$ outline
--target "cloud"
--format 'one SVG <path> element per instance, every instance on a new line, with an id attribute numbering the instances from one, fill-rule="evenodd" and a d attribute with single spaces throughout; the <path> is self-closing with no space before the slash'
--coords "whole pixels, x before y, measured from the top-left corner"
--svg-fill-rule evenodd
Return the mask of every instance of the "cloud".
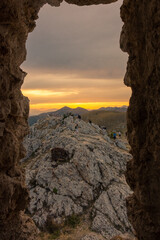
<path id="1" fill-rule="evenodd" d="M 25 82 L 23 89 L 23 94 L 27 96 L 31 99 L 31 103 L 46 103 L 52 102 L 57 103 L 62 102 L 60 103 L 71 102 L 96 102 L 117 101 L 115 102 L 122 101 L 128 101 L 131 92 L 130 88 L 127 88 L 123 83 L 122 79 L 94 79 L 96 78 L 91 79 L 79 78 L 75 75 L 70 76 L 58 74 L 57 75 L 51 74 L 45 74 L 40 72 L 38 73 L 34 72 L 30 75 L 33 77 L 28 76 Z"/>
<path id="2" fill-rule="evenodd" d="M 68 92 L 63 91 L 59 92 L 48 90 L 36 90 L 30 89 L 28 90 L 23 90 L 23 93 L 34 97 L 40 96 L 41 97 L 62 97 L 71 95 L 78 94 L 78 92 L 72 91 L 74 92 L 70 92 L 66 91 Z"/>
<path id="3" fill-rule="evenodd" d="M 76 82 L 74 86 L 70 81 L 67 87 L 62 86 L 59 82 L 56 83 L 54 87 L 47 88 L 42 90 L 42 88 L 37 89 L 37 88 L 33 89 L 29 88 L 25 89 L 23 89 L 23 94 L 27 96 L 28 96 L 31 101 L 32 104 L 45 103 L 63 103 L 68 102 L 72 103 L 83 102 L 103 102 L 110 101 L 115 102 L 128 101 L 129 97 L 131 93 L 130 89 L 123 85 L 121 87 L 121 82 L 117 80 L 113 81 L 111 79 L 111 82 L 103 80 L 95 80 L 90 83 L 88 82 Z M 63 85 L 63 80 L 62 83 Z"/>
<path id="4" fill-rule="evenodd" d="M 114 87 L 112 88 L 124 86 L 123 85 L 123 81 L 122 79 L 118 79 L 92 78 L 81 78 L 75 74 L 71 75 L 56 74 L 52 73 L 53 74 L 44 73 L 39 70 L 38 72 L 31 72 L 27 77 L 23 87 L 25 89 L 64 89 L 81 88 L 90 88 L 95 87 L 101 88 Z"/>
<path id="5" fill-rule="evenodd" d="M 119 37 L 122 26 L 119 10 L 122 1 L 108 5 L 90 6 L 77 7 L 79 6 L 70 5 L 64 2 L 62 4 L 59 8 L 53 8 L 49 6 L 45 6 L 41 11 L 39 15 L 39 19 L 37 22 L 37 26 L 33 33 L 31 33 L 27 44 L 28 51 L 27 62 L 22 66 L 28 70 L 33 69 L 43 69 L 44 71 L 67 74 L 72 73 L 76 74 L 82 78 L 123 78 L 126 65 L 126 54 L 122 53 L 119 47 Z"/>
<path id="6" fill-rule="evenodd" d="M 30 34 L 27 43 L 27 60 L 21 67 L 28 73 L 23 86 L 23 93 L 29 97 L 31 101 L 32 111 L 39 111 L 42 105 L 48 106 L 49 109 L 58 107 L 68 104 L 87 103 L 97 103 L 116 102 L 117 105 L 120 102 L 127 103 L 131 92 L 123 83 L 123 78 L 125 71 L 127 59 L 127 55 L 122 52 L 119 47 L 119 39 L 122 26 L 122 22 L 120 18 L 120 7 L 122 0 L 117 1 L 119 2 L 108 5 L 88 6 L 80 7 L 63 2 L 59 8 L 53 8 L 46 5 L 40 12 L 36 27 L 33 33 Z M 103 106 L 102 103 L 96 106 Z"/>

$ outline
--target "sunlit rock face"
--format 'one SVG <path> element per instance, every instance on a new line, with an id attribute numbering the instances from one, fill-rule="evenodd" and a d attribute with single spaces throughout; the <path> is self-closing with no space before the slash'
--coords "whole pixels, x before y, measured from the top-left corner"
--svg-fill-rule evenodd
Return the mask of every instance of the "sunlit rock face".
<path id="1" fill-rule="evenodd" d="M 132 96 L 130 102 L 130 106 L 128 110 L 128 137 L 132 150 L 133 159 L 128 164 L 127 175 L 126 173 L 128 183 L 134 192 L 132 196 L 127 199 L 128 216 L 138 234 L 139 240 L 158 240 L 160 237 L 160 158 L 160 89 L 160 7 L 160 1 L 151 0 L 139 1 L 133 1 L 125 0 L 121 9 L 121 17 L 125 24 L 121 36 L 121 49 L 129 53 L 129 59 L 127 67 L 127 72 L 125 78 L 125 83 L 132 88 Z"/>

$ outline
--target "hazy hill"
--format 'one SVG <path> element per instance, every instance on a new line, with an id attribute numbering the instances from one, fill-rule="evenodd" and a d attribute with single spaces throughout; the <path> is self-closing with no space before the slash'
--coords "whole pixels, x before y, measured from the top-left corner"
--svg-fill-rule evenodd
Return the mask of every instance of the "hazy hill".
<path id="1" fill-rule="evenodd" d="M 117 130 L 123 132 L 127 131 L 126 130 L 126 112 L 115 112 L 98 110 L 94 110 L 82 115 L 82 119 L 85 121 L 89 121 L 90 120 L 94 123 L 101 126 L 105 126 L 106 127 L 108 131 Z"/>
<path id="2" fill-rule="evenodd" d="M 125 105 L 121 107 L 105 107 L 107 108 L 103 107 L 97 110 L 111 111 L 114 112 L 126 112 L 128 107 Z"/>
<path id="3" fill-rule="evenodd" d="M 32 116 L 29 117 L 29 124 L 30 126 L 37 122 L 40 119 L 42 119 L 46 117 L 47 115 L 52 116 L 63 116 L 65 114 L 71 113 L 75 115 L 79 114 L 80 115 L 88 113 L 88 110 L 84 109 L 85 108 L 78 107 L 74 109 L 70 108 L 66 106 L 56 111 L 52 112 L 43 113 L 38 115 Z"/>
<path id="4" fill-rule="evenodd" d="M 47 115 L 52 116 L 62 116 L 65 114 L 71 113 L 75 115 L 79 114 L 80 115 L 84 117 L 82 118 L 86 121 L 90 120 L 96 124 L 105 126 L 110 129 L 113 130 L 113 128 L 120 128 L 121 130 L 126 129 L 126 116 L 127 106 L 117 107 L 103 107 L 97 110 L 89 111 L 83 108 L 79 107 L 73 109 L 66 106 L 56 111 L 52 112 L 43 113 L 38 115 L 32 116 L 29 117 L 29 124 L 30 126 L 37 122 L 40 119 L 42 119 L 46 117 Z"/>

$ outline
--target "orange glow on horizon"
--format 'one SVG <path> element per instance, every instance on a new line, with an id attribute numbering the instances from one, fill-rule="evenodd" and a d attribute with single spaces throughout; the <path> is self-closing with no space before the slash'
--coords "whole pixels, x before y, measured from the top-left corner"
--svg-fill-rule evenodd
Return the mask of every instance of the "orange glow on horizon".
<path id="1" fill-rule="evenodd" d="M 128 106 L 129 104 L 129 102 L 87 102 L 85 103 L 54 103 L 30 104 L 30 109 L 34 110 L 45 111 L 52 109 L 59 109 L 65 106 L 72 108 L 74 108 L 81 107 L 86 109 L 91 110 L 97 109 L 103 107 L 120 107 L 124 105 Z"/>

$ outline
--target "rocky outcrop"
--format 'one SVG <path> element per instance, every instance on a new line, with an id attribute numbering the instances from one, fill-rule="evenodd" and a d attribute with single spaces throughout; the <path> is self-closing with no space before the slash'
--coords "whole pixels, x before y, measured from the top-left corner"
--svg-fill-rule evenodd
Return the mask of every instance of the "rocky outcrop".
<path id="1" fill-rule="evenodd" d="M 71 116 L 64 119 L 52 117 L 47 118 L 39 121 L 31 127 L 31 131 L 25 141 L 25 145 L 27 149 L 27 157 L 23 160 L 23 164 L 27 165 L 26 170 L 26 179 L 30 194 L 30 205 L 28 210 L 34 220 L 39 227 L 44 229 L 48 227 L 48 219 L 52 219 L 52 222 L 62 225 L 68 216 L 79 215 L 83 215 L 88 211 L 92 219 L 91 224 L 91 229 L 99 233 L 107 239 L 121 233 L 132 232 L 131 227 L 127 219 L 125 201 L 126 196 L 131 192 L 125 182 L 124 175 L 126 163 L 130 156 L 128 153 L 115 146 L 114 141 L 109 140 L 106 131 L 93 124 L 87 123 L 79 119 L 75 119 Z"/>
<path id="2" fill-rule="evenodd" d="M 128 111 L 128 139 L 132 148 L 131 152 L 134 158 L 128 163 L 126 176 L 128 183 L 134 192 L 132 196 L 128 198 L 127 203 L 128 214 L 129 218 L 137 232 L 139 240 L 158 240 L 160 237 L 160 181 L 160 143 L 160 134 L 159 136 L 160 128 L 160 96 L 159 92 L 160 88 L 160 35 L 160 1 L 154 0 L 137 1 L 125 0 L 121 9 L 121 16 L 124 24 L 121 36 L 121 47 L 123 51 L 128 52 L 129 58 L 126 75 L 124 80 L 126 85 L 132 88 L 132 94 Z"/>

